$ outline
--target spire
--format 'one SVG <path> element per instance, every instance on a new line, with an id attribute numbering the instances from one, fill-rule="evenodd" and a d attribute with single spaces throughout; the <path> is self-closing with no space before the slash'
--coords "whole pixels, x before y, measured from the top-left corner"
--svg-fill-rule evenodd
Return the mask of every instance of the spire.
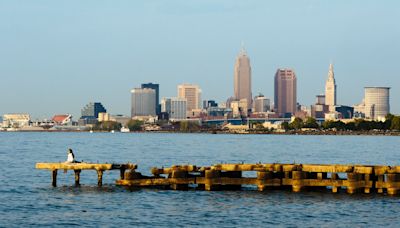
<path id="1" fill-rule="evenodd" d="M 331 63 L 330 62 L 328 76 L 328 80 L 333 79 L 334 81 L 334 75 L 333 64 Z"/>
<path id="2" fill-rule="evenodd" d="M 240 54 L 242 55 L 246 55 L 247 54 L 244 43 L 242 40 L 241 45 L 241 49 Z"/>

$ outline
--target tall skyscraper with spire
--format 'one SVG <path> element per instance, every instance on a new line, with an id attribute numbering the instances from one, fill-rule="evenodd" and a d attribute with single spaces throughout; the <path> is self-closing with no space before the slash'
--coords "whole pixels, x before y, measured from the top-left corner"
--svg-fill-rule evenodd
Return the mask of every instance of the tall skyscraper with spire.
<path id="1" fill-rule="evenodd" d="M 329 105 L 329 110 L 332 111 L 334 110 L 334 106 L 336 106 L 337 102 L 337 97 L 336 88 L 337 86 L 335 82 L 333 67 L 333 64 L 330 64 L 329 68 L 328 77 L 325 88 L 325 103 L 328 107 Z"/>
<path id="2" fill-rule="evenodd" d="M 251 80 L 251 69 L 250 60 L 243 46 L 242 47 L 242 48 L 238 56 L 237 56 L 234 68 L 234 99 L 237 100 L 246 99 L 247 103 L 248 109 L 251 109 L 252 105 L 252 101 Z"/>

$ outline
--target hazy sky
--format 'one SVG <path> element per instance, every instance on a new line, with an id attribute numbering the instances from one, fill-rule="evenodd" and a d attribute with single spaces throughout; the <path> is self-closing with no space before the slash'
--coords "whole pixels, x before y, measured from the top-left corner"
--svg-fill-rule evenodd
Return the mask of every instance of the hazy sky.
<path id="1" fill-rule="evenodd" d="M 203 91 L 203 98 L 224 101 L 233 94 L 233 69 L 236 56 L 243 41 L 251 59 L 253 84 L 253 96 L 260 92 L 273 99 L 273 80 L 276 69 L 280 67 L 289 67 L 295 69 L 298 79 L 298 102 L 309 105 L 315 102 L 315 95 L 323 93 L 330 60 L 334 63 L 336 81 L 338 85 L 338 100 L 340 104 L 352 105 L 360 102 L 363 97 L 363 86 L 391 86 L 391 112 L 400 114 L 400 74 L 397 68 L 400 64 L 400 1 L 350 1 L 346 0 L 240 1 L 223 0 L 139 1 L 69 0 L 65 1 L 43 0 L 0 0 L 0 113 L 28 112 L 35 118 L 50 117 L 57 113 L 71 113 L 78 119 L 82 106 L 91 101 L 101 101 L 111 114 L 130 114 L 130 90 L 144 82 L 159 83 L 161 96 L 176 96 L 177 83 L 198 83 Z"/>

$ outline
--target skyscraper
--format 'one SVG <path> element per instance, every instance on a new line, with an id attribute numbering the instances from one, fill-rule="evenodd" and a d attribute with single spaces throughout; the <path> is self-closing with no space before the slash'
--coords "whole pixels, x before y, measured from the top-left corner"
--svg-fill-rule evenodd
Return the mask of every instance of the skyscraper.
<path id="1" fill-rule="evenodd" d="M 292 113 L 292 115 L 296 112 L 297 98 L 297 79 L 295 73 L 292 69 L 278 69 L 275 75 L 275 112 L 280 116 L 287 116 Z"/>
<path id="2" fill-rule="evenodd" d="M 131 112 L 131 117 L 140 116 L 155 116 L 156 114 L 156 92 L 154 89 L 146 88 L 136 88 L 131 90 L 132 97 Z"/>
<path id="3" fill-rule="evenodd" d="M 143 89 L 144 88 L 154 89 L 156 92 L 156 112 L 157 116 L 159 114 L 161 110 L 159 109 L 161 109 L 159 97 L 159 84 L 147 83 L 143 83 L 145 84 L 141 84 L 141 88 Z"/>
<path id="4" fill-rule="evenodd" d="M 365 98 L 364 96 L 365 104 L 365 117 L 376 120 L 374 119 L 381 119 L 385 117 L 386 115 L 390 113 L 390 99 L 389 95 L 390 88 L 388 87 L 365 87 Z"/>
<path id="5" fill-rule="evenodd" d="M 191 111 L 195 109 L 201 109 L 201 90 L 199 86 L 198 85 L 188 84 L 180 84 L 182 85 L 178 85 L 178 97 L 181 98 L 185 98 L 187 101 L 187 111 Z"/>
<path id="6" fill-rule="evenodd" d="M 250 60 L 244 48 L 242 48 L 242 49 L 236 59 L 236 60 L 234 68 L 234 99 L 236 100 L 247 99 L 248 109 L 251 109 L 252 105 L 252 101 L 251 80 L 251 69 Z"/>
<path id="7" fill-rule="evenodd" d="M 328 77 L 325 88 L 325 104 L 330 107 L 329 108 L 330 111 L 334 111 L 334 107 L 337 103 L 336 104 L 337 100 L 336 88 L 337 86 L 335 82 L 333 67 L 333 64 L 330 64 L 329 68 Z"/>

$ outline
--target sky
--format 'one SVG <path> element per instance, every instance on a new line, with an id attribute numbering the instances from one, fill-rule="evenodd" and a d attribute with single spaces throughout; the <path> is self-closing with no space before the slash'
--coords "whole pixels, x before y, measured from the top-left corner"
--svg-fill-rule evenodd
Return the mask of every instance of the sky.
<path id="1" fill-rule="evenodd" d="M 194 0 L 144 1 L 122 0 L 69 0 L 65 1 L 41 0 L 0 0 L 0 114 L 11 113 L 30 113 L 33 118 L 51 118 L 54 114 L 71 113 L 75 119 L 79 118 L 81 108 L 91 101 L 101 101 L 109 113 L 130 115 L 130 90 L 147 82 L 160 83 L 160 97 L 177 96 L 177 85 L 183 83 L 199 84 L 203 91 L 202 98 L 223 102 L 233 94 L 233 73 L 235 59 L 243 42 L 251 61 L 253 95 L 261 93 L 273 100 L 274 88 L 274 74 L 278 68 L 294 68 L 298 82 L 298 103 L 309 106 L 315 102 L 315 95 L 323 94 L 330 62 L 334 64 L 335 77 L 338 88 L 338 104 L 353 105 L 361 102 L 365 86 L 391 86 L 391 112 L 400 114 L 400 73 L 396 68 L 400 63 L 400 1 L 392 0 L 381 1 L 361 0 L 292 0 L 268 1 Z"/>

